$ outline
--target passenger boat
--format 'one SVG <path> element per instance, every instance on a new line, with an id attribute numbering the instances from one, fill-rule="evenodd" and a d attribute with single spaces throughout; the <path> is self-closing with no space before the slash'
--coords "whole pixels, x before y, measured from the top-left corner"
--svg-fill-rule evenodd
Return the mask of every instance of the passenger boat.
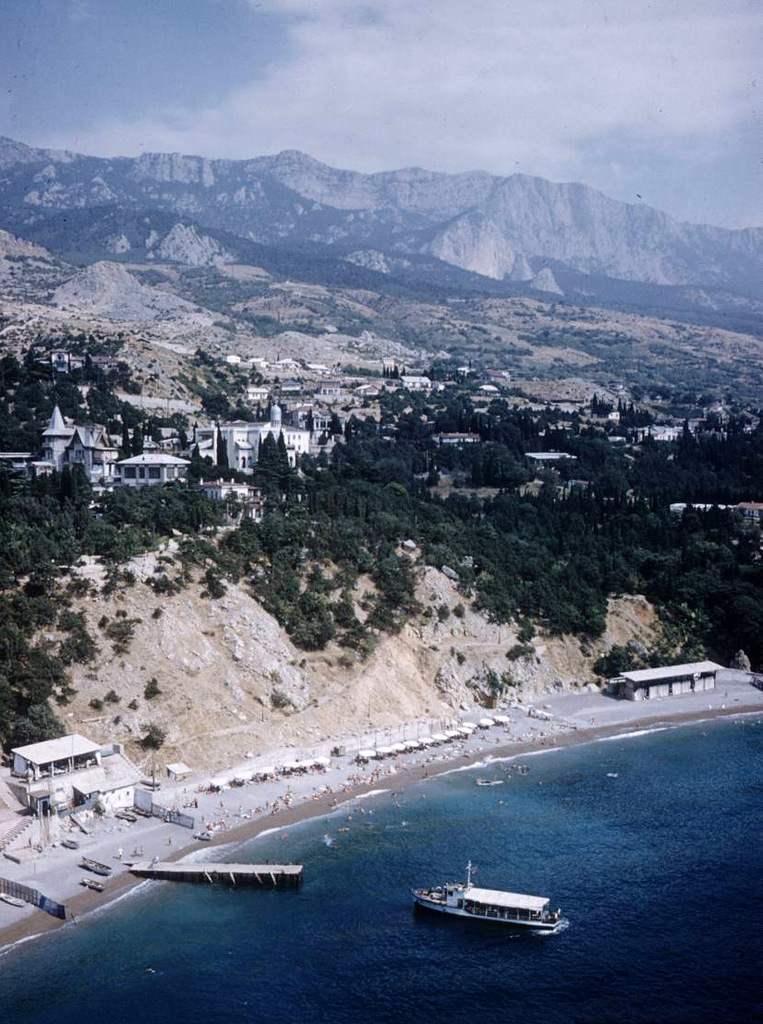
<path id="1" fill-rule="evenodd" d="M 470 919 L 529 928 L 536 931 L 555 932 L 563 921 L 560 909 L 548 911 L 549 898 L 478 888 L 471 884 L 472 865 L 470 861 L 467 867 L 466 883 L 450 882 L 432 889 L 413 889 L 413 897 L 416 905 L 435 912 Z"/>
<path id="2" fill-rule="evenodd" d="M 107 876 L 111 875 L 112 871 L 112 867 L 111 866 L 83 856 L 80 862 L 80 866 L 98 875 Z"/>
<path id="3" fill-rule="evenodd" d="M 104 892 L 104 884 L 94 879 L 86 878 L 82 878 L 80 884 L 83 886 L 91 890 L 98 892 Z"/>

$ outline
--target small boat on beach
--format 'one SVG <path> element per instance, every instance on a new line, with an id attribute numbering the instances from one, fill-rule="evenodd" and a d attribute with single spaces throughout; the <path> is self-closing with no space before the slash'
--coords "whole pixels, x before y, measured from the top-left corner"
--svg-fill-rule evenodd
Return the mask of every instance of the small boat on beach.
<path id="1" fill-rule="evenodd" d="M 0 894 L 0 900 L 11 906 L 20 908 L 25 906 L 25 901 L 4 892 Z"/>
<path id="2" fill-rule="evenodd" d="M 193 837 L 195 840 L 204 841 L 211 841 L 214 837 L 212 832 L 205 830 L 194 834 Z"/>
<path id="3" fill-rule="evenodd" d="M 103 892 L 105 888 L 104 884 L 95 879 L 87 878 L 83 878 L 80 882 L 81 885 L 93 891 L 99 892 Z"/>
<path id="4" fill-rule="evenodd" d="M 79 849 L 79 843 L 76 839 L 70 838 L 66 838 L 61 840 L 60 845 L 68 849 L 75 850 Z"/>
<path id="5" fill-rule="evenodd" d="M 413 889 L 413 895 L 415 906 L 443 914 L 546 932 L 556 932 L 563 922 L 560 910 L 548 911 L 549 898 L 516 893 L 478 888 L 471 884 L 472 865 L 470 861 L 467 867 L 466 883 L 450 882 L 432 889 Z"/>
<path id="6" fill-rule="evenodd" d="M 81 867 L 96 874 L 103 876 L 110 876 L 112 872 L 112 868 L 111 866 L 83 856 L 80 862 Z"/>

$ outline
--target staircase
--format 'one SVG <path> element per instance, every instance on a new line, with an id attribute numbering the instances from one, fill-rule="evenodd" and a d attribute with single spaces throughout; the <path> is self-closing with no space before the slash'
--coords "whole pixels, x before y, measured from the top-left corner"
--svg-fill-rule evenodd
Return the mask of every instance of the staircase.
<path id="1" fill-rule="evenodd" d="M 11 827 L 4 834 L 0 835 L 0 853 L 4 852 L 32 826 L 34 819 L 32 815 L 28 814 L 23 817 L 19 820 L 8 822 L 0 822 L 0 831 L 4 824 L 11 824 Z"/>

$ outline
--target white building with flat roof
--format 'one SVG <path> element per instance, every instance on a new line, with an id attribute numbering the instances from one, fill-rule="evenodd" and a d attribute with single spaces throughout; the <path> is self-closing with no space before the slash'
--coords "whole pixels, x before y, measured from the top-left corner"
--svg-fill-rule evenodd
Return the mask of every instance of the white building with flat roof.
<path id="1" fill-rule="evenodd" d="M 62 813 L 80 807 L 92 807 L 97 800 L 107 813 L 133 805 L 135 786 L 139 779 L 139 772 L 124 755 L 120 745 L 103 746 L 79 734 L 74 734 L 12 749 L 13 761 L 8 785 L 20 802 L 37 813 L 48 814 Z"/>
<path id="2" fill-rule="evenodd" d="M 610 680 L 609 689 L 611 693 L 628 700 L 646 700 L 714 690 L 716 685 L 716 676 L 719 671 L 723 671 L 723 666 L 711 661 L 684 664 L 624 672 Z"/>
<path id="3" fill-rule="evenodd" d="M 189 461 L 163 452 L 145 452 L 139 455 L 116 462 L 116 483 L 126 486 L 137 487 L 156 485 L 186 480 Z"/>

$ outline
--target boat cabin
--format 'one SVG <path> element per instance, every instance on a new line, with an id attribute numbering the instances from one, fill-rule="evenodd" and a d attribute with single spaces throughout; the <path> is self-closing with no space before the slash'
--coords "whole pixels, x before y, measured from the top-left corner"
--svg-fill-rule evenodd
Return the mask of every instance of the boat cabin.
<path id="1" fill-rule="evenodd" d="M 522 894 L 479 888 L 473 886 L 447 885 L 445 895 L 446 905 L 458 908 L 475 917 L 491 918 L 508 921 L 528 922 L 541 921 L 550 899 Z"/>

